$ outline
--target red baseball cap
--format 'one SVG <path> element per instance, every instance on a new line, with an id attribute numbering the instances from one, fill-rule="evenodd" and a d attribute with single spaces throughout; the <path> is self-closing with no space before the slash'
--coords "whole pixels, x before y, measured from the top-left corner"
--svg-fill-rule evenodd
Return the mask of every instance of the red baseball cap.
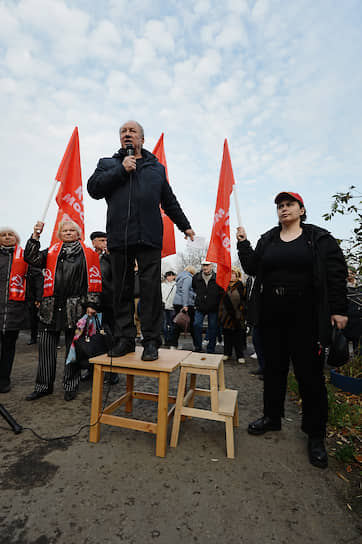
<path id="1" fill-rule="evenodd" d="M 277 204 L 281 201 L 282 198 L 288 198 L 300 202 L 303 207 L 304 207 L 304 203 L 302 197 L 298 193 L 283 191 L 284 192 L 280 192 L 275 198 L 274 202 Z"/>

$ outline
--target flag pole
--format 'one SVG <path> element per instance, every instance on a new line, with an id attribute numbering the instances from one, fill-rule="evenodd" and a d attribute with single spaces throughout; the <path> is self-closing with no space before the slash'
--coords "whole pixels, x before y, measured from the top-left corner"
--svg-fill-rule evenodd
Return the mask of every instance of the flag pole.
<path id="1" fill-rule="evenodd" d="M 234 184 L 234 189 L 233 191 L 235 207 L 237 219 L 238 226 L 242 226 L 241 218 L 240 214 L 240 210 L 238 201 L 235 189 L 235 185 Z"/>
<path id="2" fill-rule="evenodd" d="M 46 216 L 48 212 L 51 201 L 54 195 L 55 190 L 58 182 L 58 180 L 55 180 L 51 191 L 47 202 L 42 216 L 41 220 L 44 224 Z"/>

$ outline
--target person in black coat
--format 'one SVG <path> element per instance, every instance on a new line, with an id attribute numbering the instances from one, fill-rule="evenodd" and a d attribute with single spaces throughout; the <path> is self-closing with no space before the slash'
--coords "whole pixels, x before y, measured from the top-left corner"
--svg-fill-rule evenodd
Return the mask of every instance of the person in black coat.
<path id="1" fill-rule="evenodd" d="M 113 290 L 112 271 L 110 255 L 107 249 L 107 233 L 100 231 L 95 231 L 90 234 L 90 238 L 94 249 L 99 256 L 102 281 L 102 292 L 100 298 L 100 305 L 102 316 L 102 324 L 109 334 L 113 335 L 114 327 L 113 296 Z M 114 385 L 119 382 L 119 377 L 117 373 L 107 372 L 105 375 L 105 382 Z M 85 370 L 81 377 L 81 381 L 85 381 L 91 378 L 93 374 L 93 365 L 89 364 L 89 368 Z"/>
<path id="2" fill-rule="evenodd" d="M 94 315 L 100 308 L 101 276 L 98 256 L 90 249 L 80 242 L 81 232 L 79 226 L 70 220 L 63 220 L 59 223 L 58 236 L 60 241 L 49 248 L 41 251 L 39 239 L 44 226 L 44 222 L 38 221 L 34 228 L 33 236 L 27 241 L 24 253 L 24 258 L 29 264 L 45 269 L 43 297 L 40 306 L 39 316 L 40 324 L 39 359 L 34 391 L 27 396 L 25 400 L 32 401 L 53 393 L 53 385 L 55 380 L 57 356 L 57 345 L 61 331 L 65 332 L 66 358 L 74 336 L 77 322 L 86 312 L 89 316 Z M 65 364 L 64 369 L 64 398 L 67 402 L 75 399 L 80 381 L 81 369 L 77 363 Z"/>
<path id="3" fill-rule="evenodd" d="M 144 134 L 142 126 L 134 121 L 127 121 L 120 129 L 121 149 L 111 158 L 101 158 L 94 173 L 88 181 L 88 191 L 91 197 L 98 199 L 106 198 L 107 206 L 107 245 L 111 255 L 114 293 L 115 333 L 115 344 L 110 353 L 114 356 L 122 356 L 135 350 L 136 327 L 134 321 L 134 263 L 138 262 L 140 285 L 140 317 L 144 348 L 142 356 L 142 360 L 151 361 L 158 358 L 158 348 L 161 343 L 162 311 L 161 286 L 161 253 L 163 237 L 163 225 L 160 207 L 187 237 L 193 239 L 194 233 L 177 200 L 167 180 L 164 166 L 160 164 L 155 156 L 143 148 Z"/>
<path id="4" fill-rule="evenodd" d="M 216 282 L 216 275 L 213 269 L 213 263 L 204 260 L 202 263 L 202 270 L 193 276 L 192 283 L 192 288 L 196 295 L 195 302 L 194 331 L 194 342 L 196 351 L 202 352 L 202 336 L 203 322 L 206 315 L 208 316 L 208 328 L 207 330 L 208 338 L 207 353 L 215 353 L 216 340 L 219 328 L 218 321 L 218 310 L 221 297 L 224 291 Z"/>
<path id="5" fill-rule="evenodd" d="M 23 251 L 20 245 L 20 239 L 16 231 L 8 227 L 4 227 L 0 229 L 0 393 L 8 393 L 11 389 L 11 373 L 15 356 L 16 344 L 19 332 L 24 327 L 26 314 L 26 295 L 29 282 L 37 300 L 39 300 L 41 287 L 41 280 L 38 275 L 28 277 L 29 272 L 29 268 L 24 260 Z"/>
<path id="6" fill-rule="evenodd" d="M 245 314 L 246 298 L 246 289 L 243 284 L 241 278 L 241 272 L 237 267 L 232 267 L 231 276 L 228 288 L 222 296 L 219 307 L 219 321 L 222 328 L 224 339 L 224 355 L 223 360 L 229 360 L 232 356 L 233 349 L 235 349 L 236 358 L 237 362 L 241 364 L 245 363 L 244 352 L 246 345 L 246 318 Z"/>
<path id="7" fill-rule="evenodd" d="M 261 236 L 254 252 L 247 238 L 243 227 L 237 229 L 238 251 L 241 264 L 248 274 L 256 276 L 249 304 L 249 321 L 259 329 L 265 362 L 264 375 L 264 416 L 248 425 L 248 433 L 256 435 L 281 429 L 281 419 L 284 415 L 284 404 L 290 359 L 292 361 L 302 401 L 302 429 L 308 436 L 308 450 L 310 462 L 315 466 L 324 468 L 329 464 L 324 442 L 328 412 L 328 403 L 323 371 L 324 363 L 324 348 L 330 344 L 332 325 L 342 329 L 347 325 L 346 275 L 347 269 L 343 254 L 336 240 L 325 230 L 314 225 L 304 224 L 306 213 L 302 197 L 297 193 L 283 192 L 276 195 L 276 200 L 279 225 Z"/>

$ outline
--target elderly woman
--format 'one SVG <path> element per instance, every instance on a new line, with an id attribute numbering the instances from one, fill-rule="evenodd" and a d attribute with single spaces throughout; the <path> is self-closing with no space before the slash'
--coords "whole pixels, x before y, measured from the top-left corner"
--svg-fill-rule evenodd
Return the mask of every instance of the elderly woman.
<path id="1" fill-rule="evenodd" d="M 40 323 L 39 360 L 35 386 L 34 391 L 26 397 L 27 401 L 32 401 L 52 393 L 56 370 L 57 346 L 61 331 L 65 332 L 66 358 L 73 338 L 77 321 L 85 312 L 89 315 L 94 315 L 99 307 L 99 300 L 102 287 L 98 253 L 85 246 L 80 240 L 81 234 L 79 226 L 71 220 L 64 220 L 59 223 L 58 236 L 60 242 L 41 252 L 39 238 L 44 226 L 40 221 L 36 223 L 33 234 L 26 244 L 24 255 L 26 261 L 35 266 L 45 269 L 43 298 L 40 305 L 39 317 Z M 73 400 L 76 396 L 80 379 L 80 368 L 78 364 L 65 364 L 64 377 L 64 399 L 68 401 Z"/>
<path id="2" fill-rule="evenodd" d="M 244 269 L 248 274 L 256 276 L 250 301 L 248 317 L 252 324 L 257 325 L 260 333 L 265 362 L 264 375 L 264 416 L 248 425 L 249 434 L 259 435 L 269 431 L 281 430 L 281 419 L 284 415 L 284 404 L 290 359 L 292 361 L 302 401 L 302 429 L 308 436 L 308 451 L 311 464 L 321 468 L 327 467 L 328 459 L 324 443 L 328 413 L 328 404 L 323 369 L 324 363 L 323 348 L 330 343 L 332 324 L 341 329 L 347 324 L 346 276 L 347 268 L 343 254 L 335 239 L 326 230 L 310 224 L 305 224 L 306 212 L 302 197 L 298 193 L 282 192 L 275 197 L 279 225 L 261 236 L 254 252 L 242 227 L 238 227 L 237 232 L 239 258 Z"/>
<path id="3" fill-rule="evenodd" d="M 241 280 L 241 273 L 238 268 L 234 267 L 232 269 L 230 282 L 226 291 L 222 296 L 219 307 L 219 322 L 223 328 L 224 342 L 224 360 L 228 360 L 232 356 L 233 348 L 235 349 L 236 359 L 241 364 L 245 363 L 245 359 L 243 353 L 246 346 L 245 319 L 245 302 L 246 290 Z"/>
<path id="4" fill-rule="evenodd" d="M 24 259 L 23 250 L 20 246 L 20 239 L 16 231 L 8 227 L 0 228 L 0 342 L 1 346 L 0 357 L 0 393 L 6 393 L 10 391 L 11 387 L 10 377 L 15 354 L 16 343 L 20 329 L 24 326 L 24 320 L 26 313 L 25 305 L 26 285 L 26 277 L 28 270 L 28 266 Z M 40 297 L 40 291 L 41 286 L 39 283 L 37 291 L 35 286 L 36 297 Z"/>

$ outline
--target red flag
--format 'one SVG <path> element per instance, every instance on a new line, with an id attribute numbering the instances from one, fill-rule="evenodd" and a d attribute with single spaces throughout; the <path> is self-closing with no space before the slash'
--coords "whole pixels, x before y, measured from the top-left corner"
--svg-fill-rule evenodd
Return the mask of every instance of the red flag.
<path id="1" fill-rule="evenodd" d="M 80 226 L 82 233 L 82 240 L 84 240 L 84 210 L 81 171 L 79 145 L 78 127 L 75 127 L 56 175 L 55 179 L 61 182 L 57 193 L 56 200 L 59 208 L 52 236 L 51 245 L 58 241 L 57 234 L 58 225 L 61 220 L 65 218 L 70 219 Z"/>
<path id="2" fill-rule="evenodd" d="M 227 141 L 225 138 L 222 163 L 220 173 L 218 191 L 212 233 L 206 259 L 211 262 L 217 263 L 217 272 L 216 281 L 219 286 L 226 290 L 230 281 L 231 275 L 231 257 L 230 234 L 229 212 L 230 204 L 230 197 L 235 183 Z"/>
<path id="3" fill-rule="evenodd" d="M 162 250 L 161 257 L 165 257 L 176 253 L 175 241 L 174 226 L 173 222 L 171 220 L 165 213 L 161 206 L 161 213 L 163 221 L 163 245 Z M 164 143 L 163 141 L 164 133 L 162 133 L 153 151 L 153 153 L 158 159 L 161 164 L 165 167 L 167 180 L 168 180 L 168 174 L 167 163 L 164 148 Z"/>

